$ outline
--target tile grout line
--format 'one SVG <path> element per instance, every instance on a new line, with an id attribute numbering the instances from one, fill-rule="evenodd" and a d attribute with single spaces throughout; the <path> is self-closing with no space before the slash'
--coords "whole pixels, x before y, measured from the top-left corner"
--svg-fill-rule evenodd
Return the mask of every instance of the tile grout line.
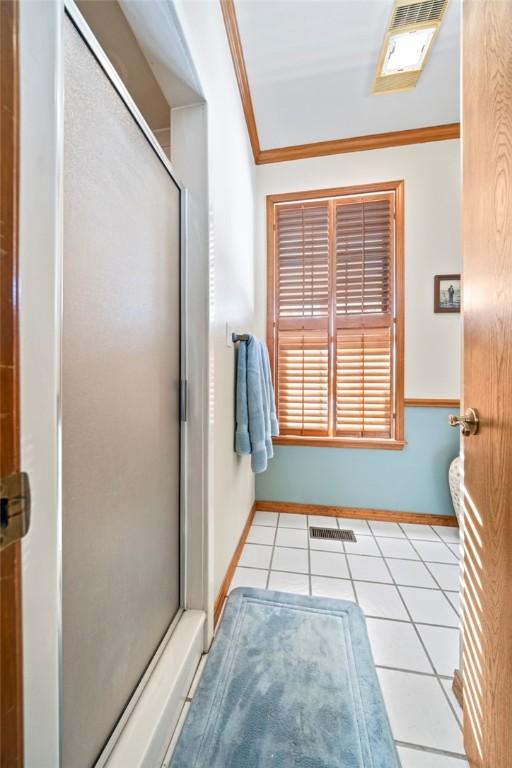
<path id="1" fill-rule="evenodd" d="M 420 674 L 437 680 L 446 698 L 455 717 L 457 725 L 461 727 L 459 719 L 449 700 L 433 662 L 414 621 L 393 576 L 387 563 L 387 559 L 383 553 L 378 541 L 378 538 L 369 524 L 369 521 L 366 521 L 370 531 L 370 535 L 373 539 L 379 551 L 390 576 L 403 604 L 410 621 L 406 622 L 398 620 L 394 620 L 401 623 L 412 624 L 414 630 L 425 653 L 432 670 L 432 674 L 423 673 L 413 670 L 406 670 L 393 667 L 385 667 L 382 665 L 375 665 L 376 667 L 399 671 L 405 674 Z M 345 542 L 342 542 L 350 581 L 358 605 L 360 605 L 357 593 L 356 585 L 351 573 L 350 563 L 345 546 Z M 425 752 L 434 751 L 427 748 L 420 747 L 421 745 L 416 745 Z M 363 580 L 357 580 L 366 583 L 375 583 L 379 584 L 384 582 L 367 582 Z M 409 540 L 406 531 L 403 531 L 407 541 Z M 421 562 L 424 562 L 415 548 L 414 548 L 419 557 Z M 374 617 L 378 619 L 388 620 L 384 617 Z M 366 615 L 363 609 L 363 614 L 368 618 L 373 618 Z M 430 591 L 442 591 L 439 585 L 439 589 Z M 440 625 L 429 625 L 432 626 L 438 626 L 445 629 Z M 446 753 L 449 754 L 459 754 L 457 753 Z"/>
<path id="2" fill-rule="evenodd" d="M 388 533 L 373 533 L 369 526 L 369 533 L 362 533 L 350 528 L 348 525 L 344 526 L 339 525 L 344 518 L 336 518 L 334 517 L 330 519 L 337 520 L 340 528 L 354 531 L 356 535 L 363 536 L 391 539 L 400 541 L 409 540 L 437 544 L 441 543 L 449 547 L 450 543 L 455 546 L 460 542 L 454 541 L 447 541 L 443 539 L 434 531 L 435 539 L 413 536 L 404 531 L 401 523 L 392 523 L 400 526 L 403 535 L 399 536 L 394 536 Z M 272 524 L 253 522 L 252 525 L 258 527 L 276 527 Z M 295 530 L 304 530 L 304 526 L 281 526 L 285 528 Z M 381 521 L 366 520 L 362 519 L 357 522 L 377 523 Z M 425 524 L 419 524 L 422 528 L 431 527 Z M 303 517 L 316 517 L 313 515 L 303 515 Z M 286 513 L 273 513 L 277 515 Z M 331 527 L 329 526 L 316 526 L 319 527 Z"/>
<path id="3" fill-rule="evenodd" d="M 324 574 L 311 573 L 311 576 L 317 576 L 335 581 L 350 582 L 356 596 L 356 602 L 358 602 L 357 597 L 356 584 L 372 584 L 380 586 L 412 586 L 410 585 L 400 585 L 387 582 L 380 582 L 361 579 L 354 579 L 351 573 L 350 565 L 347 558 L 346 560 L 347 568 L 349 572 L 349 576 L 345 577 L 327 576 Z M 451 625 L 438 624 L 425 621 L 421 621 L 415 622 L 411 619 L 402 619 L 386 616 L 369 614 L 365 614 L 365 618 L 377 619 L 404 624 L 415 624 L 422 626 L 431 627 L 456 631 L 458 627 Z M 286 571 L 279 569 L 272 569 L 273 572 L 280 573 L 287 573 L 301 575 L 308 575 L 303 572 L 297 571 Z M 265 568 L 259 568 L 255 566 L 240 566 L 249 570 L 268 570 Z M 443 590 L 430 588 L 428 591 L 438 592 Z M 425 589 L 427 592 L 427 588 L 415 587 L 412 588 Z M 342 553 L 333 553 L 336 554 L 344 554 Z M 407 612 L 407 616 L 411 615 Z"/>
<path id="4" fill-rule="evenodd" d="M 451 607 L 456 615 L 458 620 L 458 625 L 460 629 L 460 618 L 459 613 L 448 599 L 444 593 L 447 592 L 455 592 L 460 594 L 460 590 L 444 590 L 436 576 L 432 573 L 428 567 L 428 563 L 435 564 L 444 564 L 442 563 L 432 563 L 432 561 L 427 561 L 423 559 L 420 552 L 416 548 L 413 541 L 411 541 L 411 545 L 418 555 L 422 564 L 426 567 L 428 571 L 431 575 L 435 583 L 437 584 L 438 590 L 442 592 L 445 599 Z M 460 571 L 461 564 L 459 560 L 458 566 Z"/>
<path id="5" fill-rule="evenodd" d="M 357 584 L 372 584 L 382 586 L 395 586 L 399 589 L 403 588 L 410 589 L 416 589 L 428 592 L 440 592 L 452 594 L 458 594 L 457 590 L 444 590 L 438 587 L 426 587 L 413 584 L 401 583 L 395 580 L 395 582 L 386 582 L 354 577 L 351 573 L 350 564 L 346 556 L 347 569 L 349 572 L 349 576 L 335 576 L 322 574 L 311 572 L 311 576 L 317 576 L 321 578 L 327 578 L 336 581 L 349 581 L 353 582 L 353 587 Z M 413 622 L 409 620 L 398 619 L 394 617 L 380 616 L 376 616 L 368 614 L 368 618 L 378 618 L 405 623 L 415 623 L 423 625 L 455 630 L 459 629 L 459 625 L 438 624 L 425 621 L 419 621 Z M 295 570 L 287 570 L 280 568 L 270 568 L 266 566 L 261 566 L 239 565 L 237 569 L 245 570 L 264 571 L 271 570 L 276 573 L 285 573 L 301 575 L 307 575 L 307 572 Z M 343 551 L 337 552 L 326 550 L 321 551 L 330 554 L 344 554 Z M 306 552 L 305 548 L 297 548 L 299 551 Z M 456 616 L 458 615 L 455 609 L 451 605 Z"/>
<path id="6" fill-rule="evenodd" d="M 312 584 L 311 561 L 311 545 L 310 536 L 309 515 L 306 515 L 306 532 L 307 542 L 308 564 L 308 572 L 309 596 L 313 596 Z"/>
<path id="7" fill-rule="evenodd" d="M 457 630 L 457 628 L 452 626 L 443 625 L 426 622 L 415 622 L 403 619 L 400 619 L 389 617 L 366 614 L 366 618 L 377 619 L 405 624 L 416 624 L 419 626 L 432 627 L 436 628 L 453 630 Z M 386 586 L 395 586 L 391 584 Z"/>
<path id="8" fill-rule="evenodd" d="M 406 562 L 411 563 L 422 563 L 426 565 L 445 565 L 457 567 L 457 563 L 439 561 L 425 560 L 421 558 L 409 558 L 390 556 L 383 554 L 378 555 L 365 553 L 359 553 L 355 551 L 351 551 L 346 553 L 356 557 L 366 557 L 376 559 L 384 557 L 389 560 Z M 255 542 L 248 542 L 245 544 L 249 546 L 268 547 L 272 547 L 272 544 L 266 544 Z M 307 547 L 301 547 L 286 545 L 281 545 L 277 544 L 276 546 L 281 547 L 283 546 L 288 549 L 300 550 L 304 551 Z M 325 552 L 336 552 L 336 550 L 330 549 L 324 549 L 315 546 L 311 547 L 312 551 Z M 435 589 L 441 589 L 445 591 L 457 592 L 458 590 L 444 588 L 440 586 Z M 302 529 L 288 529 L 281 530 L 304 530 Z M 430 589 L 434 589 L 432 586 Z"/>
<path id="9" fill-rule="evenodd" d="M 439 685 L 447 702 L 455 717 L 462 731 L 462 725 L 460 717 L 453 704 L 449 695 L 438 676 L 437 675 Z M 454 612 L 457 616 L 458 621 L 459 641 L 460 643 L 460 616 L 446 596 L 437 579 L 434 574 L 431 573 L 433 579 L 439 587 L 439 590 L 443 595 L 446 601 L 451 607 Z M 415 547 L 412 541 L 411 544 L 419 556 L 422 562 L 430 573 L 426 562 L 421 557 L 421 555 Z M 459 563 L 459 569 L 460 567 L 460 561 Z M 419 636 L 419 632 L 417 631 Z"/>
<path id="10" fill-rule="evenodd" d="M 460 722 L 450 700 L 440 679 L 436 668 L 420 633 L 409 609 L 397 584 L 384 556 L 383 557 L 386 568 L 387 568 L 406 611 L 411 618 L 411 622 L 417 637 L 434 672 L 433 678 L 434 676 L 440 688 L 455 718 L 455 722 L 461 731 Z M 372 528 L 372 535 L 373 533 L 378 549 L 382 552 L 377 539 Z"/>
<path id="11" fill-rule="evenodd" d="M 448 603 L 454 611 L 459 621 L 459 627 L 460 625 L 460 618 L 458 612 L 454 608 L 452 604 L 444 594 L 445 591 L 455 591 L 453 590 L 444 590 L 436 577 L 430 570 L 428 567 L 428 564 L 450 565 L 450 563 L 446 563 L 436 562 L 424 560 L 420 552 L 415 545 L 414 541 L 411 539 L 410 543 L 412 547 L 418 556 L 421 563 L 425 566 L 432 577 L 437 586 L 437 589 L 442 592 L 446 599 Z M 460 560 L 459 563 L 454 565 L 458 565 L 460 570 Z"/>
<path id="12" fill-rule="evenodd" d="M 403 535 L 399 537 L 383 533 L 374 533 L 370 525 L 372 523 L 378 524 L 385 521 L 373 520 L 362 518 L 357 519 L 332 516 L 327 516 L 331 520 L 336 520 L 341 528 L 349 528 L 348 523 L 341 527 L 341 522 L 349 520 L 359 523 L 364 522 L 368 524 L 369 533 L 361 533 L 359 530 L 359 535 L 372 536 L 383 538 L 389 538 L 410 539 L 418 541 L 429 541 L 433 543 L 443 543 L 447 545 L 451 544 L 456 545 L 457 541 L 450 541 L 443 539 L 437 531 L 435 531 L 432 525 L 424 523 L 411 523 L 395 522 L 389 521 L 390 524 L 399 526 Z M 432 532 L 435 538 L 431 539 L 413 536 L 404 529 L 404 525 L 414 525 L 423 530 L 429 528 Z M 318 515 L 304 514 L 296 513 L 299 517 L 315 519 L 326 516 Z M 261 523 L 253 521 L 252 525 L 263 527 L 274 527 L 274 525 L 269 523 Z M 283 526 L 283 527 L 301 530 L 304 530 L 304 526 Z M 280 515 L 286 517 L 289 513 L 270 512 L 271 514 Z M 454 527 L 449 529 L 461 530 L 458 528 Z M 330 527 L 328 526 L 317 526 L 320 527 Z M 261 511 L 256 508 L 256 512 Z"/>
<path id="13" fill-rule="evenodd" d="M 417 558 L 405 557 L 401 557 L 383 554 L 378 555 L 365 553 L 350 552 L 347 554 L 352 554 L 356 556 L 379 558 L 383 556 L 390 560 L 400 560 L 410 562 L 420 562 L 427 564 L 457 566 L 460 561 L 439 561 L 430 559 L 426 560 L 421 556 L 415 548 L 414 549 L 417 554 Z M 355 534 L 357 535 L 375 539 L 390 538 L 394 541 L 408 541 L 414 548 L 414 542 L 439 543 L 437 542 L 429 542 L 426 540 L 406 539 L 395 537 L 373 537 L 366 534 Z M 252 546 L 270 547 L 274 545 L 257 542 L 252 542 L 249 541 L 245 543 Z M 323 549 L 320 546 L 311 548 L 315 551 L 323 551 L 330 552 L 335 550 L 327 549 Z M 304 528 L 296 528 L 284 527 L 284 530 L 304 531 Z M 301 547 L 285 545 L 289 549 L 305 549 L 305 547 Z M 455 554 L 448 549 L 452 556 L 456 558 Z M 256 526 L 263 527 L 272 528 L 272 526 Z M 446 590 L 449 591 L 457 591 L 455 590 Z"/>
<path id="14" fill-rule="evenodd" d="M 364 611 L 362 605 L 360 604 L 358 594 L 356 588 L 355 581 L 353 578 L 352 571 L 349 560 L 347 554 L 345 543 L 346 542 L 342 541 L 342 547 L 349 576 L 349 580 L 351 585 L 352 591 L 354 595 L 356 603 L 360 608 L 364 616 Z M 357 540 L 357 534 L 355 534 L 356 538 Z"/>
<path id="15" fill-rule="evenodd" d="M 427 650 L 414 621 L 411 613 L 402 595 L 392 572 L 383 554 L 382 556 L 386 567 L 401 601 L 406 612 L 410 619 L 411 623 L 430 664 L 435 674 L 436 674 L 435 666 Z M 374 534 L 375 541 L 379 551 L 382 551 L 378 543 L 377 538 Z"/>
<path id="16" fill-rule="evenodd" d="M 375 663 L 375 668 L 382 669 L 392 671 L 397 671 L 403 674 L 418 675 L 425 677 L 432 678 L 436 678 L 440 675 L 434 672 L 426 672 L 414 669 L 410 669 L 387 665 L 383 664 L 379 664 Z M 449 680 L 450 678 L 446 676 L 442 679 Z"/>
<path id="17" fill-rule="evenodd" d="M 416 745 L 416 744 L 399 740 L 395 740 L 395 743 L 398 747 L 411 749 L 415 751 L 433 754 L 452 758 L 467 762 L 467 757 L 458 753 L 453 752 L 434 748 L 426 748 L 420 745 Z"/>
<path id="18" fill-rule="evenodd" d="M 379 538 L 386 538 L 397 539 L 403 541 L 404 539 L 428 542 L 437 544 L 442 543 L 446 545 L 451 544 L 456 545 L 458 541 L 447 541 L 443 539 L 435 531 L 434 534 L 437 538 L 433 539 L 414 536 L 404 531 L 402 527 L 405 524 L 399 523 L 391 523 L 394 525 L 398 525 L 403 535 L 399 536 L 394 536 L 389 533 L 362 533 L 353 529 L 348 525 L 341 526 L 341 522 L 346 518 L 337 518 L 333 516 L 328 519 L 337 520 L 340 528 L 345 529 L 352 530 L 361 536 L 376 536 Z M 259 527 L 275 527 L 270 523 L 253 522 L 252 525 Z M 304 530 L 304 526 L 295 525 L 282 527 L 298 530 Z M 356 522 L 377 523 L 382 521 L 367 520 L 362 518 Z M 316 518 L 319 516 L 303 514 L 302 517 Z M 431 526 L 424 524 L 418 524 L 423 529 Z M 278 515 L 283 515 L 288 513 L 272 513 Z M 316 527 L 335 527 L 333 526 L 323 526 L 317 525 Z M 369 531 L 373 530 L 369 526 Z"/>
<path id="19" fill-rule="evenodd" d="M 348 581 L 350 582 L 353 595 L 357 604 L 359 605 L 355 588 L 354 581 L 353 583 L 351 572 L 346 553 L 344 540 L 340 540 L 340 551 L 332 550 L 314 550 L 320 552 L 324 552 L 343 555 L 349 576 L 348 578 L 322 574 L 311 574 L 319 577 L 320 578 L 329 578 L 337 580 Z M 333 518 L 336 522 L 335 529 L 342 530 L 339 518 Z M 333 599 L 339 599 L 338 597 Z M 309 522 L 309 515 L 308 520 Z M 309 528 L 308 533 L 309 535 Z"/>
<path id="20" fill-rule="evenodd" d="M 417 627 L 417 623 L 413 621 L 413 626 L 420 641 L 435 672 L 435 676 L 446 700 L 461 730 L 462 730 L 461 722 L 457 712 L 444 687 L 441 682 L 441 680 L 421 635 Z M 426 561 L 424 561 L 420 553 L 415 546 L 413 541 L 410 541 L 411 545 L 420 558 L 420 560 L 430 573 Z M 439 590 L 443 595 L 448 604 L 450 604 L 454 611 L 453 607 L 444 592 L 435 576 L 431 574 L 434 581 L 438 584 Z M 458 623 L 459 637 L 460 639 L 460 619 L 456 611 L 453 612 L 457 615 Z M 400 590 L 397 584 L 397 588 L 403 601 L 404 600 Z M 449 549 L 446 544 L 445 545 L 447 549 Z"/>
<path id="21" fill-rule="evenodd" d="M 271 556 L 269 561 L 266 582 L 266 589 L 269 590 L 270 577 L 272 566 L 276 545 L 277 535 L 279 528 L 280 513 L 277 513 L 277 518 L 275 527 L 274 532 L 274 541 L 272 547 Z"/>
<path id="22" fill-rule="evenodd" d="M 452 702 L 448 693 L 445 688 L 442 684 L 442 680 L 448 680 L 453 683 L 453 677 L 444 677 L 442 678 L 437 674 L 438 681 L 440 684 L 441 688 L 450 707 L 455 716 L 461 730 L 463 732 L 463 725 L 462 714 L 460 717 Z"/>
<path id="23" fill-rule="evenodd" d="M 443 565 L 440 563 L 434 563 L 430 561 L 422 561 L 425 566 L 432 577 L 436 583 L 443 592 L 448 591 L 454 591 L 460 594 L 461 590 L 460 582 L 457 590 L 448 590 L 441 586 L 440 582 L 438 578 L 429 566 L 434 565 Z M 460 562 L 458 566 L 459 578 L 460 581 L 460 575 L 461 567 L 460 569 Z"/>
<path id="24" fill-rule="evenodd" d="M 355 553 L 347 553 L 343 540 L 341 550 L 345 557 L 349 578 L 329 576 L 332 578 L 350 582 L 357 602 L 359 604 L 356 588 L 356 581 L 353 577 L 348 558 L 348 554 L 353 554 L 357 557 L 381 557 L 404 606 L 409 621 L 379 616 L 373 617 L 368 614 L 367 618 L 372 618 L 400 623 L 412 624 L 433 671 L 432 674 L 381 665 L 375 667 L 398 671 L 404 674 L 421 675 L 437 679 L 439 684 L 460 728 L 459 718 L 441 681 L 452 679 L 448 676 L 439 674 L 436 669 L 416 625 L 452 629 L 456 628 L 425 622 L 415 622 L 400 591 L 399 586 L 404 586 L 431 591 L 440 591 L 459 619 L 458 615 L 444 592 L 451 592 L 457 594 L 457 590 L 444 590 L 435 576 L 428 567 L 429 562 L 437 565 L 437 561 L 425 561 L 414 544 L 414 541 L 436 543 L 442 542 L 453 557 L 454 553 L 449 546 L 432 527 L 428 526 L 436 537 L 435 541 L 428 539 L 411 539 L 406 531 L 398 524 L 400 530 L 404 533 L 405 539 L 399 538 L 410 543 L 418 559 L 391 557 L 387 558 L 380 546 L 377 536 L 366 520 L 369 530 L 368 534 L 357 533 L 356 536 L 371 536 L 376 545 L 380 555 L 359 555 Z M 398 585 L 387 563 L 387 559 L 411 562 L 420 562 L 428 569 L 437 587 L 419 587 L 415 585 Z M 396 741 L 397 744 L 412 748 L 424 752 L 452 756 L 462 760 L 466 759 L 464 755 L 408 743 Z M 312 594 L 311 547 L 309 532 L 309 516 L 306 516 L 306 520 L 308 544 L 308 573 L 310 594 Z M 267 576 L 267 585 L 270 578 L 280 520 L 280 513 L 276 513 L 278 517 L 275 528 L 274 541 L 270 563 Z M 361 583 L 386 584 L 382 582 L 358 579 Z M 440 561 L 438 564 L 445 565 L 455 565 L 456 563 L 448 563 Z M 341 528 L 340 520 L 336 518 L 336 527 Z M 398 539 L 398 537 L 384 536 L 382 538 Z M 334 550 L 316 550 L 322 552 L 331 552 Z M 298 547 L 287 547 L 291 549 L 305 549 Z M 250 568 L 252 566 L 241 566 Z M 295 571 L 284 571 L 290 573 Z M 460 559 L 458 563 L 460 568 Z"/>
<path id="25" fill-rule="evenodd" d="M 438 543 L 438 539 L 444 543 L 444 542 L 439 534 L 434 528 L 433 526 L 429 525 L 428 526 L 428 527 L 433 533 L 437 538 L 434 543 Z M 409 538 L 407 532 L 404 528 L 405 524 L 401 523 L 397 523 L 404 534 Z"/>

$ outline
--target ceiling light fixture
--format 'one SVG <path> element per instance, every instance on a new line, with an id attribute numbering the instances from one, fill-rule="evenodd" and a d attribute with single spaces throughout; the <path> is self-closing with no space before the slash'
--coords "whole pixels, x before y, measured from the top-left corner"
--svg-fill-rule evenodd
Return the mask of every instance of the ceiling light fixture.
<path id="1" fill-rule="evenodd" d="M 379 58 L 373 89 L 373 93 L 387 93 L 411 89 L 415 87 L 442 22 L 448 5 L 448 0 L 421 0 L 412 3 L 408 0 L 395 0 L 389 24 Z"/>
<path id="2" fill-rule="evenodd" d="M 417 29 L 398 33 L 390 36 L 388 43 L 381 74 L 383 76 L 387 76 L 399 72 L 419 70 L 423 67 L 423 63 L 436 30 L 436 27 L 428 27 L 424 29 Z"/>

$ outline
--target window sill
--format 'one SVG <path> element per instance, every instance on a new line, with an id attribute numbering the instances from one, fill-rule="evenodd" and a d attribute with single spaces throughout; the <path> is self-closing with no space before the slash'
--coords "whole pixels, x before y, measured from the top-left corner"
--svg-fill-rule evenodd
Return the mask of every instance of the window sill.
<path id="1" fill-rule="evenodd" d="M 338 438 L 340 437 L 329 438 L 327 437 L 294 436 L 279 436 L 272 439 L 274 445 L 291 445 L 309 447 L 351 448 L 365 449 L 388 450 L 402 450 L 408 442 L 404 440 L 390 439 Z"/>

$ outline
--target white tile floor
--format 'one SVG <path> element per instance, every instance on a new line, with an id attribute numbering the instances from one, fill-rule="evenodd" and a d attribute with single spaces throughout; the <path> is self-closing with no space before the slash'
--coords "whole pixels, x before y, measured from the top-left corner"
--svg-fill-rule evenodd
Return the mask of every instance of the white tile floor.
<path id="1" fill-rule="evenodd" d="M 357 599 L 366 615 L 370 640 L 393 732 L 398 745 L 403 768 L 463 768 L 468 765 L 463 755 L 460 709 L 451 691 L 451 679 L 459 661 L 458 598 L 459 579 L 458 556 L 458 529 L 420 525 L 321 517 L 257 512 L 231 586 L 249 586 L 346 599 Z M 308 525 L 348 528 L 356 533 L 357 543 L 309 539 Z"/>
<path id="2" fill-rule="evenodd" d="M 393 732 L 403 768 L 467 768 L 462 742 L 461 713 L 451 689 L 453 671 L 459 663 L 458 529 L 335 518 L 309 517 L 285 513 L 257 512 L 230 587 L 249 586 L 358 601 L 366 615 L 370 641 Z M 309 539 L 309 525 L 350 529 L 356 533 L 357 543 Z M 176 732 L 163 766 L 168 766 L 177 736 Z M 194 682 L 188 701 L 193 697 Z M 201 664 L 196 679 L 202 671 Z"/>

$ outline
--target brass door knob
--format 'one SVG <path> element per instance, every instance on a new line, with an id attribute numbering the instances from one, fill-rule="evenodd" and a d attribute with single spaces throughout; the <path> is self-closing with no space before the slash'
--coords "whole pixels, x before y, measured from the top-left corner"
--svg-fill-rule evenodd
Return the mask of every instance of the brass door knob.
<path id="1" fill-rule="evenodd" d="M 449 415 L 448 418 L 449 425 L 453 427 L 460 426 L 462 435 L 468 437 L 477 434 L 479 427 L 479 418 L 477 412 L 472 408 L 468 408 L 463 416 Z"/>

